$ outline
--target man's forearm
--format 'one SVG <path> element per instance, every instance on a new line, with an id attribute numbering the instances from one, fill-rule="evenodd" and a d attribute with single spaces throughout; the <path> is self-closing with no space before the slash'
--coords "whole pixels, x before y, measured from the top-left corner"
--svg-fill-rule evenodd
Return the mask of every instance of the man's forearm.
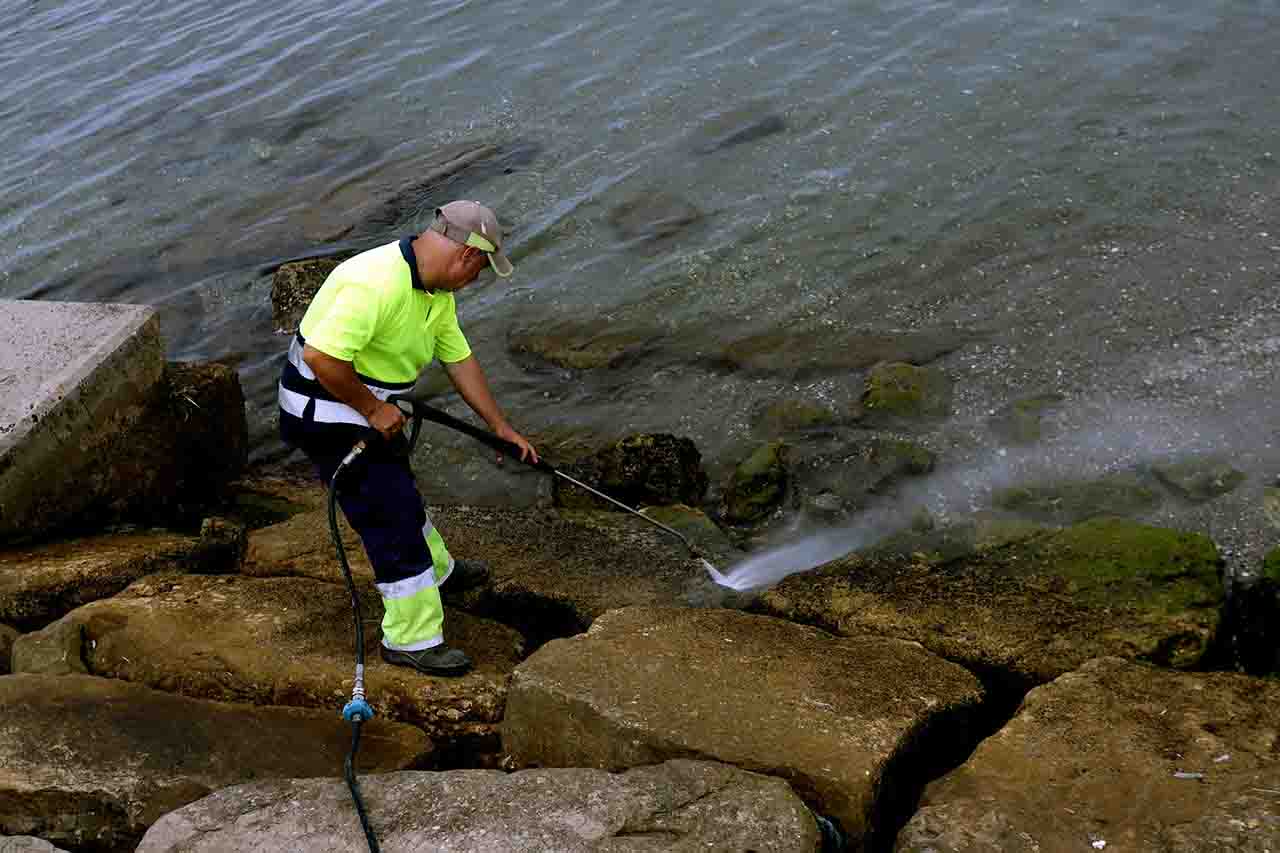
<path id="1" fill-rule="evenodd" d="M 314 373 L 320 384 L 335 397 L 353 408 L 368 420 L 380 402 L 358 377 L 351 362 L 347 362 L 332 357 L 307 345 L 304 351 L 304 360 Z"/>
<path id="2" fill-rule="evenodd" d="M 474 355 L 459 362 L 444 362 L 445 370 L 455 388 L 471 408 L 496 432 L 506 424 L 506 419 L 491 392 L 484 373 Z"/>

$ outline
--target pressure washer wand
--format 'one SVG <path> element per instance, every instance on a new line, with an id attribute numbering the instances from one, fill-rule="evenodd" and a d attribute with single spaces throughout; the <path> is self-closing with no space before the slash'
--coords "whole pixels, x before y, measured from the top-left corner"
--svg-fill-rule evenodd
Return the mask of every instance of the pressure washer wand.
<path id="1" fill-rule="evenodd" d="M 632 514 L 678 538 L 694 557 L 702 560 L 711 570 L 715 570 L 684 535 L 672 528 L 607 495 L 559 470 L 540 458 L 537 462 L 520 459 L 521 451 L 520 447 L 489 432 L 452 416 L 445 412 L 413 399 L 401 396 L 393 396 L 388 400 L 397 406 L 402 402 L 410 404 L 415 421 L 410 438 L 410 447 L 416 444 L 418 431 L 416 419 L 429 420 L 462 432 L 503 453 L 536 469 L 560 478 Z"/>

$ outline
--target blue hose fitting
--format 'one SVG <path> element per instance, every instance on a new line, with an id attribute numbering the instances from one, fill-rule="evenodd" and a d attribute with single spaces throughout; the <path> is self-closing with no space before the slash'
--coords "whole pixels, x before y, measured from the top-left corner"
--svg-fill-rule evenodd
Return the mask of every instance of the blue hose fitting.
<path id="1" fill-rule="evenodd" d="M 368 721 L 372 719 L 374 715 L 374 711 L 364 698 L 355 698 L 348 702 L 344 707 L 342 713 L 343 719 L 351 723 L 358 715 L 361 721 Z"/>

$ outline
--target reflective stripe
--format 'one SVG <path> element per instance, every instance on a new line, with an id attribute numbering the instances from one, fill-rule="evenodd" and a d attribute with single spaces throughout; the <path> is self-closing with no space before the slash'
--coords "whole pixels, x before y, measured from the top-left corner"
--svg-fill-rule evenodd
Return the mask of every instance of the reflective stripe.
<path id="1" fill-rule="evenodd" d="M 430 639 L 401 645 L 388 642 L 385 638 L 382 641 L 382 645 L 390 650 L 397 651 L 420 651 L 438 646 L 443 643 L 443 635 L 438 635 Z"/>
<path id="2" fill-rule="evenodd" d="M 314 418 L 317 423 L 345 423 L 360 426 L 369 426 L 368 421 L 353 408 L 342 403 L 320 400 L 314 400 L 315 405 Z M 279 406 L 283 411 L 300 418 L 304 417 L 305 407 L 314 399 L 279 386 L 278 391 Z M 393 392 L 386 391 L 388 397 Z"/>
<path id="3" fill-rule="evenodd" d="M 434 526 L 429 516 L 422 528 L 422 533 L 424 540 L 435 530 Z"/>
<path id="4" fill-rule="evenodd" d="M 397 581 L 385 583 L 377 583 L 376 587 L 384 600 L 397 600 L 411 597 L 422 590 L 436 586 L 434 567 L 415 576 Z"/>

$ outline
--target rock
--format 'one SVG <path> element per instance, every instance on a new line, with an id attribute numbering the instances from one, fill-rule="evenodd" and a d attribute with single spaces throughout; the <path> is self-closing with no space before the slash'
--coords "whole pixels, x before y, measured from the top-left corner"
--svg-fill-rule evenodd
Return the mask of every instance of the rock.
<path id="1" fill-rule="evenodd" d="M 651 244 L 664 243 L 702 220 L 703 213 L 686 199 L 666 191 L 650 189 L 639 193 L 614 207 L 607 214 L 607 221 L 622 241 L 633 244 Z"/>
<path id="2" fill-rule="evenodd" d="M 505 774 L 497 771 L 405 772 L 363 777 L 360 784 L 384 849 L 509 853 L 613 851 L 757 851 L 761 853 L 816 853 L 819 835 L 813 819 L 786 783 L 710 762 L 673 761 L 620 774 L 588 769 L 544 769 Z M 280 850 L 360 850 L 367 846 L 344 784 L 329 780 L 295 780 L 258 783 L 229 788 L 164 817 L 151 828 L 136 853 L 174 853 L 203 849 L 232 853 Z"/>
<path id="3" fill-rule="evenodd" d="M 848 636 L 871 634 L 915 640 L 936 654 L 998 678 L 1019 691 L 1050 680 L 1094 657 L 1110 655 L 1182 668 L 1194 667 L 1203 657 L 1218 626 L 1223 593 L 1219 573 L 1222 563 L 1212 542 L 1202 535 L 1146 526 L 1117 519 L 1098 519 L 1002 545 L 949 553 L 937 559 L 920 551 L 903 555 L 851 554 L 812 572 L 791 576 L 761 595 L 757 606 L 762 612 L 818 626 Z"/>
<path id="4" fill-rule="evenodd" d="M 309 305 L 329 274 L 344 260 L 355 253 L 345 253 L 345 256 L 307 259 L 285 263 L 276 269 L 272 277 L 271 301 L 273 326 L 277 332 L 291 335 L 295 333 Z"/>
<path id="5" fill-rule="evenodd" d="M 585 459 L 558 467 L 567 474 L 634 508 L 645 505 L 665 505 L 681 503 L 697 507 L 707 490 L 708 477 L 701 463 L 701 455 L 691 440 L 667 434 L 636 434 L 622 439 Z M 613 505 L 557 477 L 554 483 L 554 498 L 557 506 L 584 509 L 614 509 Z"/>
<path id="6" fill-rule="evenodd" d="M 796 488 L 807 500 L 811 496 L 829 494 L 837 496 L 842 507 L 864 508 L 870 496 L 888 491 L 903 478 L 927 475 L 934 470 L 937 457 L 925 447 L 909 441 L 886 438 L 871 438 L 835 446 L 810 444 L 793 454 L 793 481 Z"/>
<path id="7" fill-rule="evenodd" d="M 1228 594 L 1223 616 L 1222 634 L 1226 636 L 1231 648 L 1229 665 L 1238 666 L 1251 675 L 1280 675 L 1280 547 L 1266 554 L 1259 572 L 1246 574 L 1238 573 L 1227 585 Z"/>
<path id="8" fill-rule="evenodd" d="M 332 710 L 310 711 L 198 701 L 108 679 L 80 676 L 11 675 L 0 679 L 0 707 L 22 710 L 0 718 L 0 834 L 30 834 L 79 850 L 131 849 L 146 828 L 165 814 L 226 786 L 263 778 L 323 776 L 340 777 L 350 744 L 351 730 Z M 432 746 L 420 730 L 376 719 L 363 727 L 357 766 L 363 774 L 419 767 L 430 755 Z"/>
<path id="9" fill-rule="evenodd" d="M 1280 731 L 1280 684 L 1235 675 L 1170 673 L 1111 658 L 1096 660 L 1028 694 L 1016 718 L 982 744 L 963 766 L 927 787 L 922 806 L 900 834 L 895 849 L 899 853 L 1010 853 L 1037 850 L 1156 850 L 1183 853 L 1224 850 L 1257 853 L 1280 848 L 1280 816 L 1275 797 L 1280 778 L 1275 748 Z"/>
<path id="10" fill-rule="evenodd" d="M 1089 480 L 1018 486 L 997 490 L 992 497 L 992 506 L 1040 521 L 1069 524 L 1101 516 L 1137 516 L 1160 505 L 1160 495 L 1133 474 L 1122 473 Z"/>
<path id="11" fill-rule="evenodd" d="M 759 431 L 769 436 L 775 436 L 797 431 L 832 426 L 839 422 L 840 417 L 834 410 L 821 405 L 801 400 L 783 400 L 769 404 L 759 411 L 756 417 L 756 426 Z"/>
<path id="12" fill-rule="evenodd" d="M 1268 487 L 1264 489 L 1263 510 L 1265 516 L 1273 528 L 1280 528 L 1280 488 L 1274 487 Z"/>
<path id="13" fill-rule="evenodd" d="M 517 766 L 579 766 L 619 769 L 656 763 L 678 756 L 696 756 L 787 779 L 803 798 L 840 821 L 856 849 L 875 849 L 879 834 L 890 830 L 884 814 L 899 806 L 901 769 L 964 741 L 983 694 L 976 680 L 961 668 L 926 653 L 918 644 L 871 638 L 839 638 L 788 622 L 724 610 L 629 608 L 600 616 L 587 634 L 549 643 L 515 669 L 504 727 L 504 744 Z"/>
<path id="14" fill-rule="evenodd" d="M 1063 402 L 1066 397 L 1056 393 L 1046 393 L 1018 400 L 998 412 L 990 421 L 990 429 L 1004 443 L 1016 445 L 1028 445 L 1039 441 L 1042 436 L 1042 419 L 1044 414 Z"/>
<path id="15" fill-rule="evenodd" d="M 956 328 L 941 328 L 919 332 L 888 332 L 851 329 L 843 330 L 821 326 L 812 328 L 790 328 L 753 335 L 733 341 L 716 357 L 715 364 L 725 369 L 752 375 L 777 375 L 800 378 L 865 370 L 879 363 L 908 362 L 913 365 L 924 365 L 957 350 L 974 339 L 973 333 Z"/>
<path id="16" fill-rule="evenodd" d="M 751 142 L 786 131 L 787 127 L 784 117 L 773 112 L 766 103 L 761 102 L 731 109 L 714 116 L 697 129 L 694 135 L 693 150 L 699 154 L 708 154 Z"/>
<path id="17" fill-rule="evenodd" d="M 1166 486 L 1183 498 L 1195 502 L 1207 502 L 1232 491 L 1246 479 L 1246 474 L 1232 467 L 1225 459 L 1214 456 L 1205 456 L 1158 463 L 1152 466 L 1152 472 Z"/>
<path id="18" fill-rule="evenodd" d="M 41 839 L 30 836 L 0 836 L 0 853 L 68 853 L 61 848 L 58 848 Z"/>
<path id="19" fill-rule="evenodd" d="M 682 534 L 694 547 L 699 553 L 713 560 L 732 560 L 741 558 L 744 554 L 733 543 L 724 531 L 702 511 L 680 504 L 666 506 L 650 507 L 643 510 L 642 514 L 664 524 Z"/>
<path id="20" fill-rule="evenodd" d="M 55 625 L 22 640 L 41 643 L 65 625 L 84 626 L 86 666 L 91 674 L 120 679 L 196 698 L 310 708 L 339 708 L 349 694 L 353 665 L 351 597 L 343 586 L 302 578 L 264 578 L 155 575 L 139 581 L 116 597 L 81 607 Z M 381 718 L 413 723 L 446 747 L 496 751 L 495 725 L 501 716 L 509 674 L 519 658 L 521 638 L 509 628 L 459 612 L 446 612 L 446 635 L 450 643 L 468 651 L 477 667 L 461 679 L 432 678 L 382 662 L 378 655 L 382 606 L 377 593 L 365 585 L 361 595 L 366 627 L 367 697 Z"/>
<path id="21" fill-rule="evenodd" d="M 749 524 L 763 519 L 782 501 L 787 489 L 788 475 L 786 462 L 788 449 L 782 442 L 775 441 L 759 447 L 735 469 L 725 493 L 725 516 L 729 522 L 737 524 Z"/>
<path id="22" fill-rule="evenodd" d="M 631 327 L 608 320 L 541 323 L 531 329 L 512 330 L 508 336 L 508 350 L 518 359 L 527 359 L 531 356 L 562 368 L 584 370 L 606 367 L 616 367 L 639 358 L 665 337 L 666 333 L 656 327 Z"/>
<path id="23" fill-rule="evenodd" d="M 235 570 L 238 555 L 221 540 L 199 538 L 161 531 L 157 532 L 105 535 L 0 552 L 0 619 L 24 631 L 34 630 L 44 626 L 83 604 L 114 595 L 142 576 L 164 570 L 215 573 Z"/>
<path id="24" fill-rule="evenodd" d="M 702 565 L 679 540 L 631 515 L 617 512 L 548 510 L 538 511 L 458 506 L 433 508 L 432 516 L 455 555 L 488 560 L 492 571 L 491 585 L 464 594 L 465 609 L 512 626 L 524 634 L 531 650 L 551 639 L 582 633 L 601 614 L 615 608 L 634 605 L 677 605 L 721 602 Z M 706 540 L 679 523 L 672 525 L 685 534 L 713 560 L 725 559 L 708 530 Z M 644 510 L 664 521 L 676 507 Z"/>
<path id="25" fill-rule="evenodd" d="M 15 640 L 21 634 L 15 629 L 6 625 L 0 624 L 0 675 L 4 675 L 12 672 L 11 663 L 11 651 Z"/>
<path id="26" fill-rule="evenodd" d="M 84 662 L 84 642 L 82 625 L 58 621 L 39 632 L 23 635 L 14 643 L 12 657 L 12 672 L 42 675 L 56 675 L 89 674 Z"/>
<path id="27" fill-rule="evenodd" d="M 951 412 L 952 382 L 939 370 L 900 362 L 881 362 L 872 367 L 867 376 L 865 390 L 861 400 L 862 410 L 859 420 L 864 423 L 891 425 L 903 420 L 946 417 Z"/>

